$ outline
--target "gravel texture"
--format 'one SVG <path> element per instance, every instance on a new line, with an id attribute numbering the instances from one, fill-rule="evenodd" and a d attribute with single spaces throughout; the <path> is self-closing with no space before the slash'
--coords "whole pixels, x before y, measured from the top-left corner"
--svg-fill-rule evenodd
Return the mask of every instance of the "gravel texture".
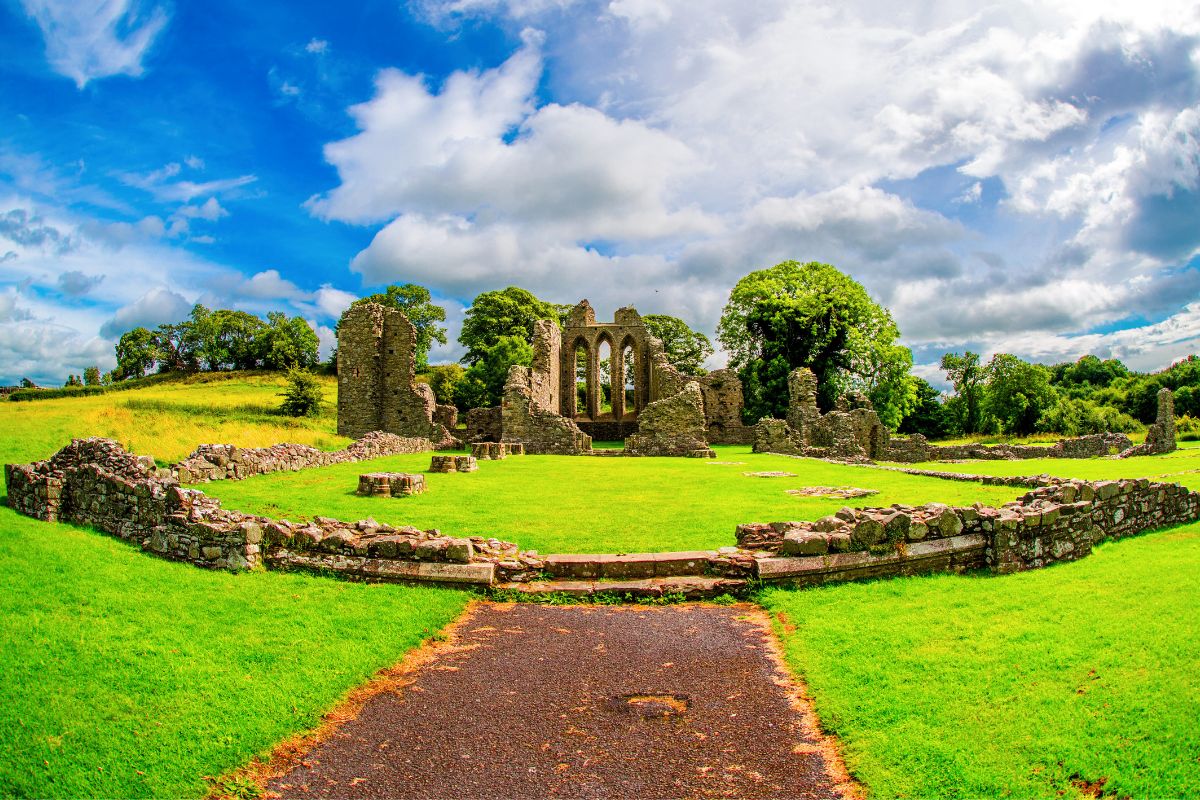
<path id="1" fill-rule="evenodd" d="M 657 608 L 481 604 L 458 631 L 455 643 L 419 671 L 410 686 L 369 699 L 360 714 L 307 753 L 296 768 L 269 783 L 268 791 L 281 797 L 558 798 L 833 798 L 841 796 L 827 768 L 826 751 L 793 704 L 788 684 L 779 673 L 763 629 L 746 608 L 686 605 Z"/>

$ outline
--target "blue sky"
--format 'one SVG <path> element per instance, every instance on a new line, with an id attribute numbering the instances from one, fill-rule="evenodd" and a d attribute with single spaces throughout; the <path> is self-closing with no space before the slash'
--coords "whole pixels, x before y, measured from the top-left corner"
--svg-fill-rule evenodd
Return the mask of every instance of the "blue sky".
<path id="1" fill-rule="evenodd" d="M 1051 363 L 1093 352 L 1153 370 L 1200 348 L 1200 15 L 1193 2 L 875 2 L 729 4 L 715 0 L 455 0 L 451 2 L 271 3 L 0 0 L 0 384 L 26 376 L 54 385 L 91 364 L 111 368 L 113 343 L 124 329 L 183 318 L 193 303 L 304 315 L 330 347 L 333 322 L 351 299 L 393 281 L 427 285 L 450 312 L 451 343 L 432 357 L 452 361 L 462 312 L 476 293 L 516 283 L 559 303 L 589 298 L 603 316 L 621 305 L 680 316 L 711 335 L 732 284 L 744 273 L 787 259 L 829 261 L 855 277 L 892 310 L 923 375 L 937 379 L 936 360 L 946 350 L 1004 351 Z"/>

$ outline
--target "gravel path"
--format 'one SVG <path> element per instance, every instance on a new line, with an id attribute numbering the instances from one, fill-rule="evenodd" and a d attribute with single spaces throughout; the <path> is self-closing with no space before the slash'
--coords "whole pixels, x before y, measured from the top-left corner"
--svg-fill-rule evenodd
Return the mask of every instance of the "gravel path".
<path id="1" fill-rule="evenodd" d="M 411 686 L 369 699 L 360 714 L 311 750 L 300 765 L 269 783 L 269 791 L 283 797 L 412 798 L 834 798 L 842 796 L 827 767 L 827 750 L 812 734 L 773 658 L 757 612 L 746 608 L 685 605 L 654 608 L 480 604 L 457 632 L 455 643 L 418 671 Z"/>

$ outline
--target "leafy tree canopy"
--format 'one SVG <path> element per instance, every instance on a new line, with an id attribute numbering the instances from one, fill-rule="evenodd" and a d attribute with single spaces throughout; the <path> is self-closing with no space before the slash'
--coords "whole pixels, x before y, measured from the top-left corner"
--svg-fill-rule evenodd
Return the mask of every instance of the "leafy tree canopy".
<path id="1" fill-rule="evenodd" d="M 351 307 L 369 303 L 374 303 L 403 311 L 416 330 L 415 357 L 417 371 L 425 371 L 428 366 L 428 355 L 433 343 L 447 344 L 446 328 L 438 324 L 446 320 L 445 308 L 432 303 L 432 297 L 428 289 L 422 286 L 410 283 L 399 285 L 388 285 L 383 293 L 376 293 L 352 302 Z"/>
<path id="2" fill-rule="evenodd" d="M 1056 403 L 1056 394 L 1050 383 L 1050 370 L 1042 365 L 1028 363 L 1011 354 L 997 353 L 986 365 L 987 389 L 983 411 L 989 425 L 996 432 L 1025 435 L 1035 432 L 1039 418 Z"/>
<path id="3" fill-rule="evenodd" d="M 527 290 L 511 286 L 505 289 L 485 292 L 477 296 L 466 313 L 459 341 L 468 350 L 460 361 L 470 366 L 485 358 L 488 353 L 503 337 L 517 337 L 527 342 L 532 339 L 534 323 L 542 319 L 550 319 L 560 323 L 569 308 L 540 300 Z"/>
<path id="4" fill-rule="evenodd" d="M 911 353 L 896 342 L 900 334 L 889 312 L 872 300 L 861 285 L 829 264 L 788 261 L 748 274 L 734 286 L 718 326 L 718 340 L 730 356 L 730 363 L 743 379 L 748 421 L 767 416 L 784 417 L 788 400 L 786 376 L 794 368 L 804 366 L 812 370 L 818 379 L 818 405 L 828 412 L 838 396 L 853 387 L 867 392 L 885 424 L 894 428 L 916 401 L 916 389 L 909 372 L 912 364 Z"/>
<path id="5" fill-rule="evenodd" d="M 668 361 L 681 372 L 687 375 L 699 376 L 705 374 L 704 362 L 714 351 L 711 342 L 704 334 L 694 331 L 681 319 L 669 315 L 651 314 L 642 317 L 649 332 L 663 343 Z"/>
<path id="6" fill-rule="evenodd" d="M 956 402 L 950 404 L 949 410 L 954 429 L 961 433 L 970 434 L 978 432 L 981 428 L 981 412 L 986 378 L 979 354 L 968 350 L 964 354 L 947 353 L 942 356 L 940 365 L 955 388 Z"/>
<path id="7" fill-rule="evenodd" d="M 529 366 L 532 362 L 533 348 L 524 336 L 503 336 L 491 346 L 482 357 L 469 367 L 454 387 L 454 401 L 460 410 L 465 411 L 471 408 L 496 406 L 501 403 L 509 369 L 513 365 Z"/>

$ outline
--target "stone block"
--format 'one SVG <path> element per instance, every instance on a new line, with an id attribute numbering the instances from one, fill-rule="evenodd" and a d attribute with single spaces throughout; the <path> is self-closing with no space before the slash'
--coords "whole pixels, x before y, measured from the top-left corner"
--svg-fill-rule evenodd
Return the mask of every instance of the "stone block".
<path id="1" fill-rule="evenodd" d="M 793 532 L 785 535 L 779 551 L 781 556 L 802 556 L 825 555 L 829 550 L 829 542 L 825 534 L 810 532 Z"/>

